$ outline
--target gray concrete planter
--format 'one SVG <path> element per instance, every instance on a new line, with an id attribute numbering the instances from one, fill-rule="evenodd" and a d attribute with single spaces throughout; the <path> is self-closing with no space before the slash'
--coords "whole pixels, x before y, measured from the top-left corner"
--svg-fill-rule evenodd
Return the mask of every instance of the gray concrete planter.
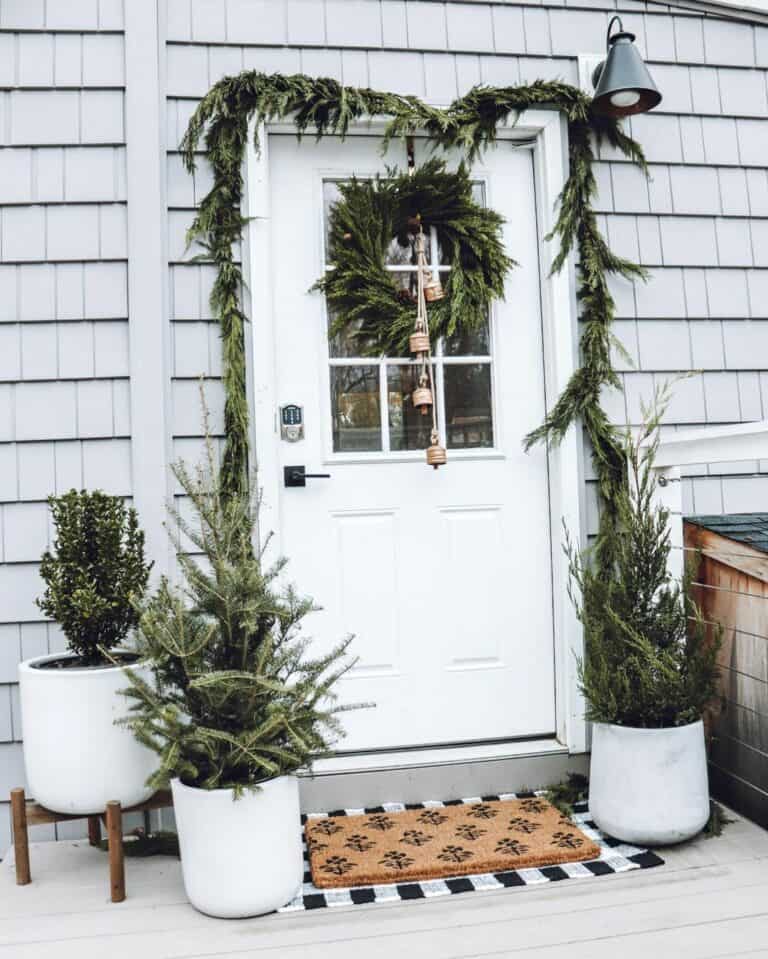
<path id="1" fill-rule="evenodd" d="M 593 727 L 589 798 L 590 815 L 602 831 L 625 842 L 646 846 L 673 844 L 691 838 L 701 831 L 709 818 L 709 793 L 703 723 L 699 721 L 686 726 L 660 729 L 644 729 L 597 723 Z"/>

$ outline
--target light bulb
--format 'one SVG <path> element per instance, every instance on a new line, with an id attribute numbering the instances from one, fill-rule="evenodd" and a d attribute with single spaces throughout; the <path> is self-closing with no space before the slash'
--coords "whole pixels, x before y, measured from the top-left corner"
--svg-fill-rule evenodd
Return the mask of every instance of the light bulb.
<path id="1" fill-rule="evenodd" d="M 622 108 L 631 107 L 638 103 L 641 97 L 639 91 L 631 90 L 618 91 L 610 96 L 610 101 L 614 106 Z"/>

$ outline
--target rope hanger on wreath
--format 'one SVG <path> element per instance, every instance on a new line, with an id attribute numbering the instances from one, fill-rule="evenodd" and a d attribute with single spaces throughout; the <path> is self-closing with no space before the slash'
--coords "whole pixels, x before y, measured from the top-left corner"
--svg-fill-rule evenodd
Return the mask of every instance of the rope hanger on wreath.
<path id="1" fill-rule="evenodd" d="M 432 427 L 430 435 L 430 444 L 426 452 L 426 461 L 436 469 L 447 462 L 447 454 L 445 448 L 440 445 L 435 400 L 435 390 L 425 288 L 431 277 L 427 268 L 423 227 L 419 224 L 415 245 L 417 261 L 417 311 L 414 332 L 409 339 L 410 351 L 418 356 L 420 370 L 417 387 L 412 393 L 412 403 L 425 415 L 431 411 Z"/>
<path id="2" fill-rule="evenodd" d="M 447 451 L 439 444 L 431 345 L 426 299 L 434 301 L 443 299 L 444 292 L 437 276 L 434 280 L 427 268 L 424 234 L 421 216 L 418 211 L 412 221 L 418 228 L 414 245 L 417 269 L 417 310 L 414 331 L 409 339 L 409 350 L 418 357 L 420 365 L 418 385 L 412 394 L 413 405 L 421 410 L 422 416 L 431 411 L 432 427 L 425 461 L 435 469 L 447 462 Z M 415 168 L 414 137 L 407 137 L 406 144 L 408 172 L 412 178 Z"/>

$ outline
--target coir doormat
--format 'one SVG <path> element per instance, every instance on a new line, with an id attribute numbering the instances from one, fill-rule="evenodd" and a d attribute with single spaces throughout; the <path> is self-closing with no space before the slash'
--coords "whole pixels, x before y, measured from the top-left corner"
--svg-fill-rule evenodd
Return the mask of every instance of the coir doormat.
<path id="1" fill-rule="evenodd" d="M 546 866 L 594 858 L 599 855 L 599 847 L 544 798 L 534 796 L 522 799 L 468 802 L 435 807 L 347 816 L 331 816 L 307 821 L 305 830 L 312 880 L 318 888 L 379 884 L 394 881 L 428 880 L 468 874 L 505 871 L 510 869 Z"/>
<path id="2" fill-rule="evenodd" d="M 330 907 L 337 907 L 438 897 L 466 892 L 529 886 L 570 879 L 586 879 L 659 866 L 665 861 L 654 852 L 620 842 L 601 833 L 590 819 L 587 803 L 574 806 L 574 815 L 568 826 L 597 846 L 597 853 L 594 858 L 581 861 L 561 861 L 558 865 L 521 867 L 492 871 L 456 871 L 444 878 L 409 881 L 394 875 L 384 882 L 353 887 L 349 882 L 330 888 L 320 888 L 313 883 L 309 865 L 309 853 L 305 846 L 306 871 L 302 888 L 294 900 L 278 911 L 283 913 Z M 456 807 L 499 802 L 504 803 L 543 798 L 538 794 L 527 792 L 478 797 L 442 802 L 435 801 L 418 804 L 389 803 L 366 809 L 347 809 L 302 817 L 305 823 L 314 824 L 326 819 L 357 816 L 390 815 L 405 811 L 446 810 Z"/>

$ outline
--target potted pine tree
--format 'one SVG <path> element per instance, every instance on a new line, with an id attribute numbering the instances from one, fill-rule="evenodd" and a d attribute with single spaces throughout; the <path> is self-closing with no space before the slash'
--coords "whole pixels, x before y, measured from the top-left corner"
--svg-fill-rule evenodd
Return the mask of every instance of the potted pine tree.
<path id="1" fill-rule="evenodd" d="M 629 466 L 627 483 L 615 501 L 618 522 L 608 544 L 609 566 L 596 564 L 589 552 L 579 554 L 568 539 L 572 597 L 584 629 L 585 657 L 579 664 L 581 688 L 587 703 L 587 718 L 593 722 L 589 798 L 591 816 L 603 831 L 626 842 L 648 845 L 676 843 L 695 836 L 706 824 L 710 809 L 703 714 L 715 697 L 718 677 L 717 657 L 721 641 L 720 629 L 708 630 L 689 595 L 687 577 L 681 585 L 668 572 L 669 551 L 668 512 L 655 500 L 656 480 L 652 466 L 658 445 L 659 401 L 654 414 L 646 410 L 645 426 L 634 439 L 628 431 L 623 442 Z"/>
<path id="2" fill-rule="evenodd" d="M 173 471 L 190 504 L 195 519 L 188 522 L 171 510 L 180 533 L 175 542 L 184 585 L 175 588 L 165 581 L 144 606 L 140 622 L 140 649 L 151 663 L 154 681 L 150 684 L 134 673 L 128 695 L 135 700 L 127 724 L 142 743 L 159 753 L 160 766 L 150 781 L 157 788 L 171 782 L 185 889 L 192 904 L 205 914 L 226 918 L 253 916 L 274 910 L 292 899 L 304 880 L 297 771 L 327 752 L 332 737 L 340 733 L 333 687 L 352 664 L 344 655 L 351 637 L 318 659 L 307 656 L 309 640 L 298 635 L 304 618 L 314 607 L 312 601 L 277 583 L 285 561 L 264 565 L 264 549 L 254 550 L 258 505 L 247 493 L 223 492 L 209 440 L 206 468 L 191 474 L 181 463 Z M 184 542 L 204 558 L 200 561 L 183 550 Z"/>
<path id="3" fill-rule="evenodd" d="M 55 531 L 53 550 L 44 552 L 39 572 L 47 588 L 37 603 L 44 614 L 61 625 L 70 651 L 34 658 L 19 665 L 20 694 L 26 774 L 29 790 L 39 803 L 58 812 L 81 814 L 103 812 L 108 801 L 117 799 L 127 806 L 143 801 L 152 792 L 145 782 L 157 764 L 155 756 L 114 723 L 126 714 L 128 705 L 119 691 L 125 686 L 124 668 L 139 675 L 144 669 L 136 652 L 123 646 L 139 620 L 133 603 L 146 587 L 151 565 L 144 558 L 144 538 L 135 510 L 118 498 L 99 491 L 71 491 L 49 500 Z"/>

